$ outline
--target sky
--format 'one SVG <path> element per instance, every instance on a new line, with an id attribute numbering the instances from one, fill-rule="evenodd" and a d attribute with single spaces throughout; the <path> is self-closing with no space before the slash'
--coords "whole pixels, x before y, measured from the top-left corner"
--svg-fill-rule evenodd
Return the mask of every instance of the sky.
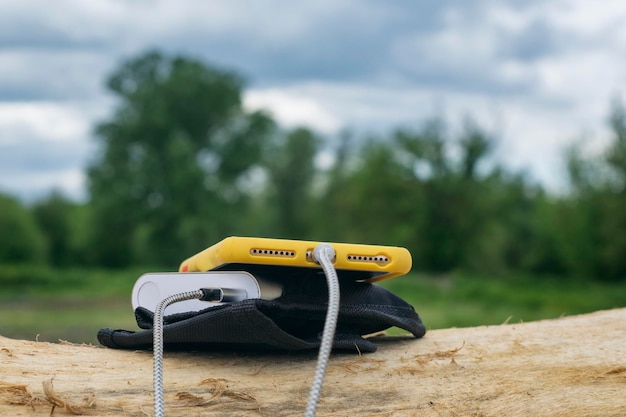
<path id="1" fill-rule="evenodd" d="M 30 202 L 45 196 L 54 188 L 77 200 L 86 198 L 84 169 L 97 156 L 93 125 L 110 117 L 116 102 L 103 85 L 108 75 L 125 60 L 151 49 L 187 55 L 223 68 L 235 70 L 245 77 L 244 105 L 250 109 L 266 109 L 284 127 L 306 125 L 331 139 L 342 130 L 387 132 L 399 127 L 417 127 L 430 117 L 443 117 L 453 129 L 469 116 L 499 139 L 495 157 L 511 168 L 555 191 L 566 183 L 562 151 L 573 143 L 581 143 L 587 154 L 599 154 L 611 140 L 607 122 L 612 99 L 626 99 L 626 8 L 621 0 L 588 1 L 584 0 L 481 0 L 367 1 L 339 0 L 267 1 L 55 0 L 53 7 L 48 0 L 2 0 L 0 7 L 0 190 Z"/>

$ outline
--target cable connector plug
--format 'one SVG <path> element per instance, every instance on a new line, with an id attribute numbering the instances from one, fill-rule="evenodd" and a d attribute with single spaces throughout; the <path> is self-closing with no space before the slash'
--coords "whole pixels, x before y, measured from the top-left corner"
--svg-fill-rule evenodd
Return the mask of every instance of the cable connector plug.
<path id="1" fill-rule="evenodd" d="M 233 288 L 201 288 L 200 290 L 204 295 L 199 300 L 210 302 L 235 302 L 244 300 L 248 298 L 248 294 L 245 290 L 241 289 Z"/>
<path id="2" fill-rule="evenodd" d="M 317 263 L 321 265 L 324 263 L 322 259 L 326 259 L 328 262 L 332 262 L 336 259 L 336 254 L 334 248 L 330 244 L 326 243 L 319 243 L 314 249 L 312 253 L 312 259 Z"/>

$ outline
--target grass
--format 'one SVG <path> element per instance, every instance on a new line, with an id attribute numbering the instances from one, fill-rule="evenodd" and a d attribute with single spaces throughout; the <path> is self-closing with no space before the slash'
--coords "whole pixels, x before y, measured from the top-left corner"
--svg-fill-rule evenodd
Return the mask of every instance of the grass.
<path id="1" fill-rule="evenodd" d="M 412 274 L 380 283 L 414 306 L 429 329 L 486 325 L 535 320 L 584 313 L 626 305 L 622 295 L 626 284 L 526 276 L 488 277 L 457 274 L 441 277 Z M 45 267 L 1 266 L 0 271 L 0 335 L 31 340 L 53 341 L 64 340 L 77 343 L 97 343 L 96 336 L 98 330 L 103 327 L 137 329 L 130 303 L 130 292 L 135 281 L 146 269 L 116 271 L 71 269 L 57 270 Z"/>
<path id="2" fill-rule="evenodd" d="M 106 327 L 133 329 L 137 328 L 130 303 L 130 294 L 135 281 L 145 270 L 124 270 L 120 271 L 73 269 L 57 270 L 42 266 L 2 265 L 0 269 L 0 335 L 7 337 L 55 342 L 61 339 L 77 343 L 97 343 L 96 335 L 99 328 Z"/>
<path id="3" fill-rule="evenodd" d="M 99 329 L 105 327 L 132 329 L 137 327 L 135 323 L 129 296 L 128 300 L 117 298 L 102 298 L 88 299 L 74 295 L 58 297 L 38 297 L 26 298 L 19 300 L 3 301 L 0 307 L 0 335 L 13 338 L 55 342 L 63 340 L 79 343 L 97 343 L 96 334 Z"/>
<path id="4" fill-rule="evenodd" d="M 410 275 L 402 278 L 383 281 L 382 285 L 399 295 L 414 306 L 430 329 L 453 327 L 462 327 L 530 321 L 591 312 L 598 310 L 626 306 L 622 294 L 626 285 L 618 283 L 609 284 L 600 282 L 550 277 L 517 276 L 495 277 L 486 277 L 466 275 L 454 275 L 442 277 L 434 277 Z"/>

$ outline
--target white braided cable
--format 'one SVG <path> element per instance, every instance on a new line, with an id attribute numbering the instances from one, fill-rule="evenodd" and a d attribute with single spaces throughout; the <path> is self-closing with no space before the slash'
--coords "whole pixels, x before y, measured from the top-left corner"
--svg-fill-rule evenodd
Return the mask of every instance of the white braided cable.
<path id="1" fill-rule="evenodd" d="M 325 274 L 328 286 L 328 305 L 321 344 L 319 350 L 316 369 L 312 385 L 310 390 L 308 402 L 304 417 L 313 417 L 315 416 L 328 363 L 332 347 L 335 334 L 338 316 L 340 295 L 338 277 L 332 261 L 335 257 L 335 252 L 332 246 L 325 243 L 321 243 L 313 250 L 313 257 L 321 266 Z"/>
<path id="2" fill-rule="evenodd" d="M 318 357 L 315 373 L 310 391 L 305 417 L 314 417 L 316 412 L 327 367 L 329 360 L 335 334 L 339 309 L 340 292 L 337 274 L 332 262 L 335 256 L 335 251 L 331 245 L 322 242 L 313 250 L 313 257 L 321 266 L 325 274 L 328 286 L 328 307 Z M 154 400 L 154 417 L 164 417 L 163 378 L 163 319 L 165 309 L 171 304 L 186 300 L 203 298 L 205 294 L 201 289 L 172 295 L 160 301 L 155 310 L 153 321 L 153 378 Z"/>
<path id="3" fill-rule="evenodd" d="M 164 311 L 168 305 L 178 302 L 193 299 L 199 299 L 204 296 L 204 292 L 200 290 L 195 291 L 190 291 L 172 295 L 160 301 L 155 310 L 153 321 L 153 379 L 154 401 L 154 417 L 164 417 L 163 381 L 163 343 Z"/>

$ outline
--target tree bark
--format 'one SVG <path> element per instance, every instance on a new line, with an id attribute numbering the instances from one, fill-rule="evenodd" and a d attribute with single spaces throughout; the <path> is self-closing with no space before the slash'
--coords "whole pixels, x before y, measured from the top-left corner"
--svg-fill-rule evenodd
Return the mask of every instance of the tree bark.
<path id="1" fill-rule="evenodd" d="M 403 337 L 377 337 L 379 349 L 376 353 L 361 355 L 334 353 L 330 361 L 318 410 L 320 416 L 626 416 L 626 308 L 535 322 L 471 328 L 454 328 L 430 331 L 420 341 Z M 14 340 L 0 337 L 0 416 L 92 415 L 97 416 L 152 416 L 152 352 L 114 350 L 94 346 Z M 287 416 L 303 414 L 315 366 L 316 352 L 296 353 L 166 352 L 164 373 L 166 416 Z"/>

